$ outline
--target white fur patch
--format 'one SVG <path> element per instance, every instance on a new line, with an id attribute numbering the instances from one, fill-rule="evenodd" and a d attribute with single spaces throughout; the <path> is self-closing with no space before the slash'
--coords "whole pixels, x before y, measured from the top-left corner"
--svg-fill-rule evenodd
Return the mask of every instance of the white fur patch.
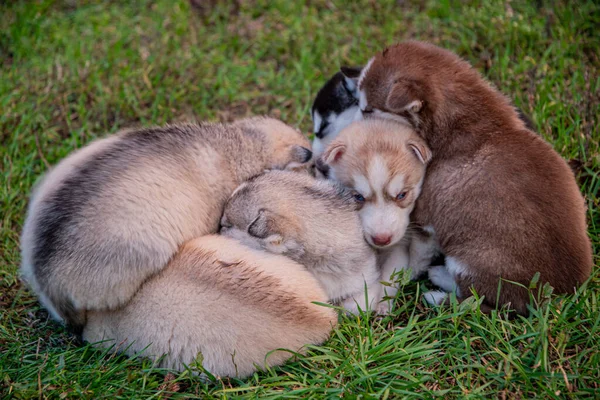
<path id="1" fill-rule="evenodd" d="M 454 276 L 459 275 L 466 276 L 470 275 L 468 267 L 466 266 L 455 258 L 453 257 L 446 257 L 446 268 L 448 269 L 449 273 L 453 275 Z"/>
<path id="2" fill-rule="evenodd" d="M 448 270 L 445 266 L 436 266 L 429 268 L 428 273 L 429 280 L 434 284 L 439 287 L 443 290 L 447 292 L 453 292 L 457 290 L 457 286 L 454 277 Z"/>
<path id="3" fill-rule="evenodd" d="M 327 130 L 327 136 L 332 136 L 332 139 L 336 137 L 342 130 L 353 122 L 356 114 L 360 111 L 358 106 L 354 106 L 348 108 L 338 115 L 334 114 L 331 114 L 328 120 L 330 124 Z"/>
<path id="4" fill-rule="evenodd" d="M 392 178 L 392 179 L 388 185 L 388 194 L 393 197 L 395 197 L 401 192 L 404 187 L 404 176 L 402 175 L 397 175 Z"/>
<path id="5" fill-rule="evenodd" d="M 435 231 L 432 225 L 427 225 L 422 228 L 424 231 L 431 235 L 435 235 Z"/>
<path id="6" fill-rule="evenodd" d="M 359 93 L 359 108 L 360 110 L 364 110 L 366 108 L 367 104 L 366 94 L 364 90 L 360 90 Z M 363 116 L 361 111 L 360 114 L 360 118 L 355 119 L 358 120 L 363 119 Z"/>
<path id="7" fill-rule="evenodd" d="M 357 85 L 360 89 L 361 84 L 373 63 L 375 58 L 376 57 L 374 57 L 370 59 L 366 65 L 362 70 L 357 82 Z"/>
<path id="8" fill-rule="evenodd" d="M 318 111 L 315 110 L 313 114 L 313 119 L 314 123 L 313 127 L 313 131 L 315 134 L 318 133 L 322 123 L 322 118 Z"/>
<path id="9" fill-rule="evenodd" d="M 324 152 L 326 146 L 324 143 L 324 141 L 316 137 L 313 140 L 312 145 L 312 149 L 313 155 L 315 159 L 319 156 Z"/>
<path id="10" fill-rule="evenodd" d="M 369 180 L 373 189 L 375 193 L 383 198 L 382 196 L 385 185 L 389 178 L 389 171 L 385 162 L 381 156 L 376 155 L 372 160 L 369 166 L 368 172 L 369 176 Z"/>
<path id="11" fill-rule="evenodd" d="M 372 192 L 368 179 L 362 175 L 355 175 L 353 176 L 354 182 L 354 189 L 360 193 L 360 194 L 366 198 L 369 198 L 372 194 Z"/>

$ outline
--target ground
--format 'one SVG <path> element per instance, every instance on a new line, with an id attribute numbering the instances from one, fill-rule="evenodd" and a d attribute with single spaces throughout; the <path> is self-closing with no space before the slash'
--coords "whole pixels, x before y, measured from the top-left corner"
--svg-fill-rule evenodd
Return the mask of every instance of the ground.
<path id="1" fill-rule="evenodd" d="M 594 2 L 540 1 L 529 3 L 512 1 L 360 1 L 349 4 L 320 0 L 307 2 L 269 1 L 86 1 L 2 1 L 0 7 L 0 145 L 2 161 L 0 188 L 0 393 L 3 398 L 84 398 L 276 396 L 295 397 L 430 397 L 579 398 L 600 396 L 600 220 L 598 210 L 600 183 L 600 35 L 600 6 Z M 308 132 L 311 128 L 309 108 L 319 86 L 342 65 L 360 65 L 384 46 L 408 38 L 424 39 L 449 48 L 468 60 L 533 118 L 539 131 L 570 164 L 577 176 L 588 207 L 589 233 L 596 251 L 593 277 L 573 295 L 550 298 L 531 317 L 508 320 L 502 314 L 482 315 L 472 303 L 432 310 L 420 298 L 428 283 L 407 283 L 400 292 L 392 316 L 345 318 L 324 346 L 311 348 L 308 355 L 242 381 L 212 378 L 205 382 L 193 377 L 193 369 L 179 374 L 157 369 L 151 363 L 103 353 L 81 343 L 51 320 L 18 278 L 19 238 L 31 186 L 44 171 L 77 147 L 124 127 L 193 119 L 228 120 L 252 114 L 270 114 Z"/>

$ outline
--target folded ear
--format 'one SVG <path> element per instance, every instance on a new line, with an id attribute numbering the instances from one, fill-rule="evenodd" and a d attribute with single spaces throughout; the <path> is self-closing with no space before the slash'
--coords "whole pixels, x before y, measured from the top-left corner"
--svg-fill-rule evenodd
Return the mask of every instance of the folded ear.
<path id="1" fill-rule="evenodd" d="M 386 108 L 395 113 L 399 113 L 407 111 L 413 113 L 417 113 L 421 111 L 423 105 L 423 101 L 417 97 L 416 91 L 413 83 L 405 81 L 395 81 L 390 90 L 386 102 Z"/>
<path id="2" fill-rule="evenodd" d="M 339 161 L 344 154 L 346 150 L 346 145 L 342 142 L 336 140 L 329 145 L 323 154 L 321 158 L 326 165 L 330 165 L 334 164 Z"/>
<path id="3" fill-rule="evenodd" d="M 345 85 L 348 90 L 352 92 L 356 91 L 357 87 L 357 82 L 363 67 L 353 67 L 341 66 L 340 70 L 344 77 Z"/>
<path id="4" fill-rule="evenodd" d="M 266 238 L 270 235 L 276 233 L 277 229 L 277 225 L 276 221 L 275 216 L 272 212 L 264 208 L 259 210 L 258 216 L 255 219 L 248 227 L 248 233 L 253 236 L 262 239 Z"/>
<path id="5" fill-rule="evenodd" d="M 423 141 L 419 140 L 410 140 L 408 143 L 409 148 L 410 148 L 421 162 L 426 165 L 430 161 L 432 157 L 431 151 L 428 147 Z"/>

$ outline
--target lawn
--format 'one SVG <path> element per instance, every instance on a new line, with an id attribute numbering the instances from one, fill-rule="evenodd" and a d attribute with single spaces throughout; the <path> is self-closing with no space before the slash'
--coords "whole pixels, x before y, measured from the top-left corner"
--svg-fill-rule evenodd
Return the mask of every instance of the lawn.
<path id="1" fill-rule="evenodd" d="M 600 5 L 589 2 L 547 1 L 525 2 L 379 1 L 342 2 L 318 0 L 308 2 L 272 1 L 82 1 L 0 1 L 0 144 L 2 163 L 0 187 L 0 398 L 265 397 L 370 397 L 517 398 L 600 398 L 600 391 L 600 127 Z M 327 343 L 281 367 L 258 373 L 244 381 L 213 378 L 203 382 L 193 375 L 194 368 L 179 374 L 155 368 L 151 363 L 108 354 L 86 346 L 50 319 L 18 277 L 19 237 L 30 191 L 38 176 L 74 149 L 123 127 L 156 124 L 193 119 L 228 120 L 259 113 L 276 116 L 308 133 L 311 129 L 310 106 L 318 88 L 342 65 L 360 65 L 388 44 L 412 37 L 442 45 L 464 56 L 535 120 L 539 132 L 573 166 L 588 206 L 589 233 L 594 243 L 596 267 L 593 276 L 577 293 L 544 301 L 531 317 L 508 320 L 500 313 L 481 315 L 473 301 L 438 310 L 427 307 L 421 297 L 428 282 L 407 283 L 400 292 L 393 315 L 381 319 L 367 316 L 344 318 Z"/>

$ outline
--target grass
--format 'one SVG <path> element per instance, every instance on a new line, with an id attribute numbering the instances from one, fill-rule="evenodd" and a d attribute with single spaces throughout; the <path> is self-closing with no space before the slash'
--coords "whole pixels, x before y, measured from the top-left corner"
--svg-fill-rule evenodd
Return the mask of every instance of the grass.
<path id="1" fill-rule="evenodd" d="M 0 6 L 0 140 L 2 163 L 0 187 L 0 397 L 5 398 L 259 397 L 362 397 L 525 398 L 600 398 L 600 216 L 600 57 L 600 6 L 593 2 L 541 1 L 529 4 L 523 2 L 425 1 L 361 1 L 350 4 L 320 0 L 308 3 L 281 1 L 134 1 L 3 1 Z M 469 60 L 534 119 L 540 132 L 574 167 L 588 206 L 589 233 L 595 248 L 595 270 L 592 278 L 574 295 L 551 298 L 530 317 L 510 321 L 497 314 L 482 316 L 471 302 L 443 309 L 429 309 L 420 298 L 428 283 L 407 283 L 400 292 L 394 313 L 386 318 L 345 318 L 324 346 L 311 348 L 310 353 L 279 368 L 259 373 L 244 381 L 215 379 L 203 382 L 187 371 L 179 374 L 157 369 L 151 363 L 108 354 L 81 344 L 50 319 L 18 279 L 19 237 L 31 185 L 49 166 L 95 138 L 127 126 L 157 124 L 193 118 L 229 120 L 251 114 L 271 114 L 309 132 L 311 100 L 320 86 L 342 64 L 359 65 L 384 46 L 406 38 L 417 38 L 443 45 Z"/>

